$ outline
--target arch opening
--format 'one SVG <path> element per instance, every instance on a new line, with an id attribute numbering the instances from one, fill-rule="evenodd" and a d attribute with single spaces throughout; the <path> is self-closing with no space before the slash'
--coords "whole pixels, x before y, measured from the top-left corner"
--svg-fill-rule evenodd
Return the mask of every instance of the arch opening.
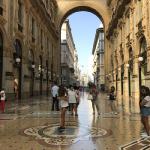
<path id="1" fill-rule="evenodd" d="M 93 8 L 86 6 L 77 6 L 79 7 L 75 7 L 67 11 L 62 18 L 60 22 L 59 29 L 61 32 L 61 28 L 63 23 L 66 19 L 67 17 L 68 19 L 68 16 L 72 15 L 74 13 L 83 11 L 92 13 L 93 14 L 97 16 L 102 23 L 104 28 L 105 28 L 105 25 L 103 17 L 100 15 L 98 11 Z"/>
<path id="2" fill-rule="evenodd" d="M 62 48 L 62 42 L 64 46 L 64 43 L 67 41 L 62 39 L 62 34 L 61 30 L 64 30 L 62 29 L 63 27 L 63 23 L 71 16 L 76 13 L 84 12 L 84 13 L 88 12 L 86 13 L 91 13 L 92 15 L 97 17 L 99 21 L 99 25 L 96 29 L 95 27 L 95 39 L 93 36 L 92 43 L 93 41 L 95 42 L 91 44 L 93 44 L 91 49 L 91 53 L 93 53 L 93 49 L 95 50 L 97 47 L 96 43 L 98 40 L 99 36 L 99 32 L 101 32 L 102 30 L 103 34 L 104 34 L 104 22 L 102 16 L 94 9 L 93 8 L 80 6 L 81 7 L 76 7 L 72 9 L 71 9 L 67 12 L 66 13 L 63 17 L 60 24 L 60 31 L 61 43 L 60 41 L 61 47 L 61 61 L 67 59 L 67 56 L 65 53 L 66 52 L 63 52 L 64 58 L 62 58 L 62 52 L 64 48 Z M 65 84 L 66 83 L 63 83 L 63 79 L 64 80 L 69 82 L 70 81 L 66 79 L 70 78 L 68 77 L 66 72 L 68 72 L 67 69 L 62 69 L 62 67 L 63 67 L 65 66 L 61 66 L 61 79 L 61 83 Z M 102 43 L 101 48 L 103 48 L 103 53 L 104 51 L 104 35 L 102 37 L 103 37 L 103 45 Z M 98 69 L 94 72 L 98 74 L 100 71 L 99 67 L 96 68 Z M 70 71 L 70 74 L 74 73 L 75 70 L 72 69 L 72 71 Z M 99 26 L 102 25 L 102 28 Z M 92 28 L 90 25 L 89 28 Z M 95 78 L 94 75 L 93 77 Z M 86 57 L 85 55 L 84 57 Z M 65 57 L 66 59 L 64 59 Z M 93 82 L 95 82 L 94 80 Z M 85 37 L 86 39 L 86 36 Z M 73 44 L 74 46 L 74 43 Z M 78 52 L 78 49 L 77 50 Z M 104 62 L 104 59 L 103 60 Z"/>

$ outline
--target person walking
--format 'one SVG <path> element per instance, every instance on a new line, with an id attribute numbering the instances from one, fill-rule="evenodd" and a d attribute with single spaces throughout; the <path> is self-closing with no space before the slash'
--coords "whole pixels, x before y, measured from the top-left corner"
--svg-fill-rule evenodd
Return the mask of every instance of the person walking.
<path id="1" fill-rule="evenodd" d="M 148 87 L 144 86 L 141 87 L 140 100 L 140 104 L 139 102 L 140 106 L 141 120 L 141 121 L 144 126 L 144 130 L 146 131 L 146 134 L 144 133 L 140 136 L 145 137 L 150 136 L 150 131 L 149 120 L 148 118 L 150 114 L 150 91 Z"/>
<path id="2" fill-rule="evenodd" d="M 76 107 L 77 109 L 80 103 L 80 94 L 79 87 L 77 86 L 74 87 L 76 94 Z"/>
<path id="3" fill-rule="evenodd" d="M 76 93 L 73 87 L 74 86 L 70 86 L 69 90 L 68 91 L 69 105 L 71 109 L 71 114 L 73 115 L 75 111 L 75 116 L 78 116 L 77 111 L 77 107 L 76 102 L 77 104 L 76 99 Z"/>
<path id="4" fill-rule="evenodd" d="M 54 86 L 53 84 L 51 91 L 52 97 L 52 106 L 51 110 L 54 111 L 54 110 L 59 111 L 59 101 L 57 97 L 58 97 L 58 93 L 59 87 L 57 86 L 57 82 L 54 82 Z"/>
<path id="5" fill-rule="evenodd" d="M 93 111 L 93 115 L 95 115 L 95 107 L 96 107 L 98 115 L 100 115 L 100 111 L 98 103 L 98 91 L 95 84 L 92 84 L 90 88 L 90 94 L 92 95 L 92 99 L 91 99 Z"/>
<path id="6" fill-rule="evenodd" d="M 4 113 L 5 111 L 5 104 L 6 98 L 5 91 L 3 90 L 1 90 L 0 95 L 0 102 L 1 112 Z"/>
<path id="7" fill-rule="evenodd" d="M 15 99 L 18 100 L 18 87 L 19 89 L 18 84 L 18 79 L 14 76 L 13 86 L 14 88 Z"/>
<path id="8" fill-rule="evenodd" d="M 68 104 L 68 93 L 66 89 L 63 85 L 61 85 L 58 91 L 58 98 L 60 102 L 60 109 L 61 113 L 60 126 L 58 129 L 60 132 L 64 130 L 65 130 L 65 117 L 66 111 L 69 105 Z"/>
<path id="9" fill-rule="evenodd" d="M 109 97 L 110 105 L 112 113 L 113 114 L 117 115 L 118 114 L 116 110 L 115 101 L 116 100 L 115 87 L 113 86 L 111 86 L 110 93 L 109 92 Z"/>

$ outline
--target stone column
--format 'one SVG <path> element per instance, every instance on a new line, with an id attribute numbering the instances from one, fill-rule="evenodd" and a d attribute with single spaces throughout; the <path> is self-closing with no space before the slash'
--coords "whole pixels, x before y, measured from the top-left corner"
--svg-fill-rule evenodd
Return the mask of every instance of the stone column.
<path id="1" fill-rule="evenodd" d="M 124 87 L 123 101 L 124 103 L 124 111 L 127 115 L 128 114 L 130 113 L 129 108 L 129 88 L 128 75 L 128 68 L 125 63 L 124 70 L 124 83 L 123 81 Z"/>
<path id="2" fill-rule="evenodd" d="M 139 98 L 140 94 L 139 87 L 139 65 L 138 58 L 137 56 L 134 60 L 133 74 L 133 78 L 132 83 L 133 81 L 132 86 L 133 84 L 132 95 L 131 109 L 131 113 L 139 113 L 140 112 L 139 105 Z"/>
<path id="3" fill-rule="evenodd" d="M 122 108 L 122 101 L 121 88 L 121 68 L 118 68 L 118 78 L 116 82 L 117 82 L 117 86 L 116 89 L 117 87 L 116 91 L 117 97 L 118 107 L 120 111 Z"/>

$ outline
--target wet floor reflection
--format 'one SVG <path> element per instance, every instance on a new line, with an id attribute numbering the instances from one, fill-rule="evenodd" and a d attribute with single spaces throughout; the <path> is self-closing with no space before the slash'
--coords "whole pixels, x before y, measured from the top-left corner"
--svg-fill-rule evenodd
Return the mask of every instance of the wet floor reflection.
<path id="1" fill-rule="evenodd" d="M 78 108 L 78 117 L 73 116 L 67 111 L 66 118 L 66 128 L 63 132 L 59 132 L 58 130 L 60 118 L 60 112 L 54 112 L 50 111 L 51 105 L 51 101 L 46 98 L 32 100 L 31 103 L 24 103 L 17 106 L 11 107 L 8 108 L 6 114 L 0 114 L 0 137 L 1 139 L 0 144 L 4 149 L 26 150 L 30 149 L 41 150 L 43 149 L 48 150 L 61 150 L 59 149 L 68 150 L 74 150 L 78 149 L 85 150 L 117 150 L 122 145 L 124 145 L 136 140 L 140 139 L 141 124 L 139 115 L 123 115 L 121 112 L 117 115 L 111 114 L 109 104 L 106 98 L 106 94 L 101 93 L 99 97 L 99 103 L 101 114 L 99 117 L 97 114 L 93 115 L 92 106 L 91 101 L 87 100 L 87 93 L 83 93 L 81 98 L 81 102 Z M 17 107 L 17 112 L 14 112 L 14 107 Z M 24 145 L 24 148 L 21 146 Z"/>

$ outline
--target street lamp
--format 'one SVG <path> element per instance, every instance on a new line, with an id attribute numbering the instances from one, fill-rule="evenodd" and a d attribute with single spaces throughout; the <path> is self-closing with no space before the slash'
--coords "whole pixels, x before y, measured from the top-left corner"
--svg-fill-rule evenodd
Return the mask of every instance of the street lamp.
<path id="1" fill-rule="evenodd" d="M 121 68 L 119 66 L 118 71 L 121 71 Z"/>
<path id="2" fill-rule="evenodd" d="M 15 59 L 17 64 L 19 64 L 21 61 L 22 60 L 18 57 Z"/>
<path id="3" fill-rule="evenodd" d="M 143 57 L 140 56 L 138 59 L 140 63 L 141 62 L 143 61 Z"/>
<path id="4" fill-rule="evenodd" d="M 31 67 L 33 69 L 35 69 L 35 64 L 32 64 Z"/>
<path id="5" fill-rule="evenodd" d="M 128 64 L 126 64 L 126 67 L 129 68 L 131 66 Z"/>

